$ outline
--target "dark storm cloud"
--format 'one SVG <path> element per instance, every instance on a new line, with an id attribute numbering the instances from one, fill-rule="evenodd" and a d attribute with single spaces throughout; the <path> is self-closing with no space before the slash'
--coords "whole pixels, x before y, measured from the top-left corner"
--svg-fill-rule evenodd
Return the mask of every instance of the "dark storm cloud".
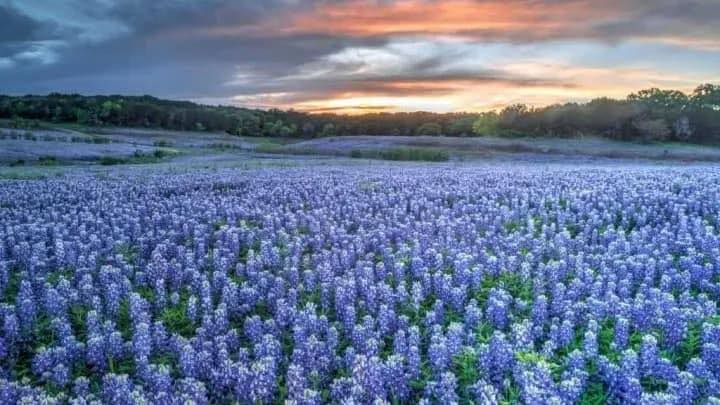
<path id="1" fill-rule="evenodd" d="M 45 49 L 49 44 L 57 44 L 66 35 L 71 35 L 72 29 L 65 29 L 49 21 L 39 21 L 25 14 L 11 4 L 0 3 L 0 70 L 4 67 L 22 67 L 31 62 L 47 62 L 54 56 Z"/>
<path id="2" fill-rule="evenodd" d="M 287 38 L 276 37 L 183 35 L 186 31 L 218 27 L 251 25 L 273 13 L 286 12 L 296 7 L 286 1 L 151 1 L 117 1 L 96 17 L 116 22 L 125 27 L 128 32 L 100 41 L 90 42 L 78 40 L 76 35 L 66 35 L 59 60 L 51 65 L 26 67 L 22 69 L 5 69 L 0 76 L 0 85 L 6 92 L 15 93 L 61 91 L 75 91 L 85 93 L 111 93 L 154 94 L 165 97 L 186 98 L 227 98 L 238 93 L 239 85 L 228 84 L 239 71 L 254 74 L 257 80 L 270 81 L 274 77 L 288 75 L 297 66 L 354 44 L 376 44 L 383 42 L 376 39 L 337 38 L 327 35 L 303 34 Z M 17 25 L 23 25 L 26 38 L 54 24 L 33 20 L 10 8 Z M 23 45 L 0 46 L 0 53 L 16 53 L 23 50 Z M 3 35 L 0 41 L 11 38 L 11 34 Z"/>
<path id="3" fill-rule="evenodd" d="M 43 25 L 39 22 L 21 13 L 13 7 L 0 4 L 0 37 L 0 43 L 16 42 L 34 40 L 38 39 L 44 29 Z"/>
<path id="4" fill-rule="evenodd" d="M 658 0 L 653 2 L 633 2 L 639 4 L 635 7 L 629 7 L 628 12 L 614 20 L 595 25 L 592 30 L 592 34 L 598 37 L 613 40 L 622 40 L 626 38 L 643 37 L 650 39 L 655 37 L 660 39 L 675 38 L 691 44 L 695 42 L 713 42 L 720 43 L 720 25 L 716 23 L 720 18 L 720 3 L 714 0 L 689 0 L 685 1 L 665 0 Z"/>

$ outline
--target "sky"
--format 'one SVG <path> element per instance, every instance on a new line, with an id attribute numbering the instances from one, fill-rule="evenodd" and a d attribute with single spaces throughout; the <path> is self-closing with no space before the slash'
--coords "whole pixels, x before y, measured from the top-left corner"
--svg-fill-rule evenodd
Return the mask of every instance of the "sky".
<path id="1" fill-rule="evenodd" d="M 488 111 L 519 102 L 536 106 L 567 102 L 583 102 L 601 96 L 621 98 L 636 90 L 653 87 L 690 91 L 701 83 L 720 83 L 720 0 L 151 0 L 0 0 L 0 94 L 46 94 L 51 92 L 142 95 L 257 108 L 277 108 L 316 112 L 359 113 L 373 111 Z"/>

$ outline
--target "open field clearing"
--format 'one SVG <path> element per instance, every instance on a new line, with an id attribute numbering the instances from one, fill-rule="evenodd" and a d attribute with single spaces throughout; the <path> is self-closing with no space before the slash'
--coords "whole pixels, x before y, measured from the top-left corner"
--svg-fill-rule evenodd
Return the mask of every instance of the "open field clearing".
<path id="1" fill-rule="evenodd" d="M 51 160 L 55 162 L 79 160 L 89 161 L 98 160 L 106 156 L 121 157 L 130 157 L 137 153 L 151 153 L 156 149 L 150 146 L 115 143 L 105 143 L 101 144 L 89 143 L 76 143 L 49 141 L 11 140 L 0 140 L 0 146 L 2 150 L 0 154 L 0 163 L 12 163 L 22 160 L 30 162 L 36 161 Z"/>
<path id="2" fill-rule="evenodd" d="M 285 150 L 312 151 L 324 153 L 349 155 L 354 151 L 367 151 L 397 148 L 417 148 L 444 151 L 456 158 L 467 159 L 480 159 L 497 155 L 516 154 L 531 154 L 579 156 L 636 159 L 703 160 L 720 161 L 720 148 L 685 144 L 647 144 L 613 141 L 605 139 L 589 137 L 582 139 L 577 138 L 571 139 L 473 137 L 469 138 L 426 136 L 348 136 L 323 138 L 295 143 L 285 146 Z"/>
<path id="3" fill-rule="evenodd" d="M 720 170 L 708 165 L 662 166 L 615 161 L 612 165 L 465 164 L 363 163 L 357 160 L 314 159 L 274 159 L 295 167 L 256 166 L 184 170 L 168 164 L 119 167 L 73 167 L 65 176 L 26 181 L 0 180 L 0 394 L 2 402 L 211 403 L 328 403 L 416 402 L 455 403 L 705 403 L 720 399 L 720 260 Z"/>
<path id="4" fill-rule="evenodd" d="M 569 139 L 473 137 L 469 138 L 426 136 L 347 136 L 310 139 L 233 136 L 225 133 L 187 132 L 148 129 L 57 127 L 53 129 L 26 131 L 0 129 L 0 165 L 15 164 L 21 161 L 22 165 L 46 164 L 49 157 L 53 164 L 74 164 L 78 161 L 117 164 L 201 161 L 240 161 L 247 158 L 248 154 L 323 156 L 348 157 L 379 160 L 496 162 L 521 160 L 542 162 L 592 159 L 659 160 L 667 162 L 720 161 L 720 148 L 676 143 L 660 143 L 644 144 L 628 142 L 618 142 L 599 138 Z"/>

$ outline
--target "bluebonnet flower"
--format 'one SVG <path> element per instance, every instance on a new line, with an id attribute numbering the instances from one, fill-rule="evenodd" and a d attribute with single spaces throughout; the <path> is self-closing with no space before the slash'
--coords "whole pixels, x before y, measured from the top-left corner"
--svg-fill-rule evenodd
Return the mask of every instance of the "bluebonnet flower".
<path id="1" fill-rule="evenodd" d="M 552 377 L 549 367 L 544 361 L 542 361 L 524 367 L 520 372 L 519 380 L 521 387 L 521 395 L 524 403 L 541 403 L 545 404 L 562 403 L 562 399 L 558 392 Z M 569 380 L 570 385 L 574 383 L 572 380 Z"/>
<path id="2" fill-rule="evenodd" d="M 250 386 L 250 399 L 254 402 L 261 402 L 268 401 L 272 396 L 276 388 L 276 369 L 277 371 L 276 361 L 270 357 L 263 357 L 253 363 L 251 368 L 252 378 Z"/>
<path id="3" fill-rule="evenodd" d="M 472 387 L 474 395 L 475 402 L 479 404 L 498 405 L 499 403 L 498 397 L 499 395 L 497 391 L 494 386 L 481 379 L 476 382 Z"/>
<path id="4" fill-rule="evenodd" d="M 367 401 L 384 400 L 386 397 L 385 385 L 383 381 L 383 366 L 379 358 L 375 357 L 367 357 L 363 355 L 357 355 L 354 360 L 352 368 L 352 377 L 353 385 L 357 391 L 354 395 L 358 400 Z"/>
<path id="5" fill-rule="evenodd" d="M 505 335 L 496 331 L 491 338 L 489 344 L 482 347 L 479 354 L 479 366 L 483 372 L 496 387 L 500 386 L 507 373 L 514 367 L 514 354 L 511 346 L 507 341 Z"/>
<path id="6" fill-rule="evenodd" d="M 207 393 L 206 387 L 200 382 L 191 378 L 186 378 L 179 380 L 177 385 L 178 399 L 181 403 L 194 403 L 200 405 L 208 404 Z"/>
<path id="7" fill-rule="evenodd" d="M 628 344 L 629 338 L 629 321 L 625 318 L 621 318 L 623 317 L 617 319 L 614 330 L 613 348 L 618 351 L 622 351 L 626 349 Z"/>
<path id="8" fill-rule="evenodd" d="M 140 323 L 140 324 L 136 326 L 133 335 L 133 342 L 132 340 L 133 352 L 136 359 L 146 358 L 149 357 L 152 350 L 152 342 L 150 332 L 150 328 L 148 324 L 144 323 Z"/>
<path id="9" fill-rule="evenodd" d="M 127 375 L 108 374 L 103 377 L 102 397 L 104 402 L 111 404 L 130 405 L 134 404 L 133 397 L 136 395 L 133 393 L 134 388 Z"/>
<path id="10" fill-rule="evenodd" d="M 396 400 L 403 401 L 407 399 L 409 394 L 409 383 L 407 379 L 403 357 L 399 355 L 390 355 L 384 365 L 383 377 L 388 395 Z"/>
<path id="11" fill-rule="evenodd" d="M 444 404 L 458 404 L 459 398 L 457 391 L 457 380 L 455 376 L 452 372 L 444 372 L 438 379 L 428 383 L 425 390 L 425 398 L 427 399 L 432 398 L 439 403 Z"/>
<path id="12" fill-rule="evenodd" d="M 0 403 L 48 401 L 49 386 L 63 391 L 55 400 L 77 404 L 109 400 L 157 403 L 276 403 L 285 388 L 289 403 L 449 402 L 468 399 L 493 404 L 515 386 L 525 401 L 577 403 L 592 382 L 604 384 L 610 403 L 711 403 L 720 397 L 720 328 L 714 324 L 720 292 L 716 278 L 720 262 L 720 241 L 711 215 L 720 205 L 710 198 L 719 174 L 713 168 L 676 167 L 660 171 L 621 167 L 572 170 L 559 166 L 540 171 L 525 167 L 451 168 L 412 167 L 405 170 L 339 168 L 287 169 L 149 174 L 139 182 L 132 171 L 106 182 L 78 172 L 68 179 L 11 183 L 0 189 L 0 200 L 17 201 L 15 208 L 3 210 L 0 229 L 0 364 L 21 364 L 32 354 L 32 374 L 27 382 L 0 368 Z M 477 381 L 452 376 L 460 365 L 452 361 L 469 346 L 477 356 Z M 668 389 L 644 393 L 643 385 L 654 380 Z M 552 375 L 543 357 L 560 366 L 560 375 Z M 539 360 L 531 364 L 520 354 L 537 353 Z M 693 358 L 686 359 L 684 344 L 691 343 Z M 631 336 L 645 336 L 639 347 Z M 701 326 L 700 342 L 695 341 L 697 324 Z M 99 388 L 89 381 L 107 381 Z"/>
<path id="13" fill-rule="evenodd" d="M 490 293 L 487 306 L 487 318 L 496 329 L 501 330 L 506 328 L 509 322 L 509 306 L 512 298 L 505 290 L 493 289 Z"/>
<path id="14" fill-rule="evenodd" d="M 440 333 L 436 333 L 431 336 L 428 351 L 428 357 L 433 371 L 437 376 L 448 368 L 450 364 L 452 354 L 446 338 Z"/>

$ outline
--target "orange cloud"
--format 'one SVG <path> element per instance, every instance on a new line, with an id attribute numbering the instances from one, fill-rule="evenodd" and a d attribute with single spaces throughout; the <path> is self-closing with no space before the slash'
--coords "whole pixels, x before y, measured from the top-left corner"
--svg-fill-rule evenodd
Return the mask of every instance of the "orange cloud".
<path id="1" fill-rule="evenodd" d="M 579 27 L 587 23 L 587 19 L 605 19 L 616 14 L 611 7 L 598 7 L 582 0 L 564 2 L 514 1 L 484 1 L 462 0 L 434 1 L 403 0 L 391 3 L 387 2 L 354 0 L 340 3 L 326 3 L 317 9 L 307 13 L 293 16 L 290 23 L 282 31 L 289 33 L 310 32 L 334 35 L 343 34 L 355 36 L 368 36 L 398 34 L 416 34 L 478 35 L 498 33 L 510 33 L 514 31 L 531 32 L 536 36 L 551 37 L 561 32 L 565 33 L 575 25 Z"/>
<path id="2" fill-rule="evenodd" d="M 306 35 L 324 35 L 330 37 L 383 38 L 406 35 L 442 36 L 492 41 L 526 42 L 571 39 L 586 39 L 612 42 L 626 40 L 636 40 L 704 50 L 718 51 L 717 36 L 720 32 L 717 27 L 709 28 L 695 20 L 698 16 L 689 17 L 677 12 L 670 3 L 623 0 L 605 0 L 600 3 L 594 0 L 347 0 L 322 2 L 304 9 L 292 9 L 270 14 L 250 24 L 208 26 L 174 31 L 170 35 L 191 37 L 197 34 L 224 37 L 254 37 L 261 38 Z"/>
<path id="3" fill-rule="evenodd" d="M 343 88 L 329 91 L 299 91 L 292 93 L 265 95 L 261 97 L 239 98 L 234 101 L 247 105 L 250 100 L 265 107 L 291 108 L 312 113 L 332 112 L 351 114 L 385 111 L 411 111 L 426 110 L 440 112 L 465 111 L 484 111 L 498 109 L 510 104 L 519 103 L 537 106 L 574 101 L 582 102 L 605 96 L 623 99 L 629 92 L 646 87 L 674 88 L 689 92 L 697 83 L 695 79 L 650 69 L 628 68 L 592 68 L 555 64 L 526 62 L 507 65 L 508 72 L 521 71 L 556 77 L 555 81 L 538 82 L 530 85 L 510 80 L 476 80 L 452 78 L 440 79 L 370 80 L 343 84 Z"/>

